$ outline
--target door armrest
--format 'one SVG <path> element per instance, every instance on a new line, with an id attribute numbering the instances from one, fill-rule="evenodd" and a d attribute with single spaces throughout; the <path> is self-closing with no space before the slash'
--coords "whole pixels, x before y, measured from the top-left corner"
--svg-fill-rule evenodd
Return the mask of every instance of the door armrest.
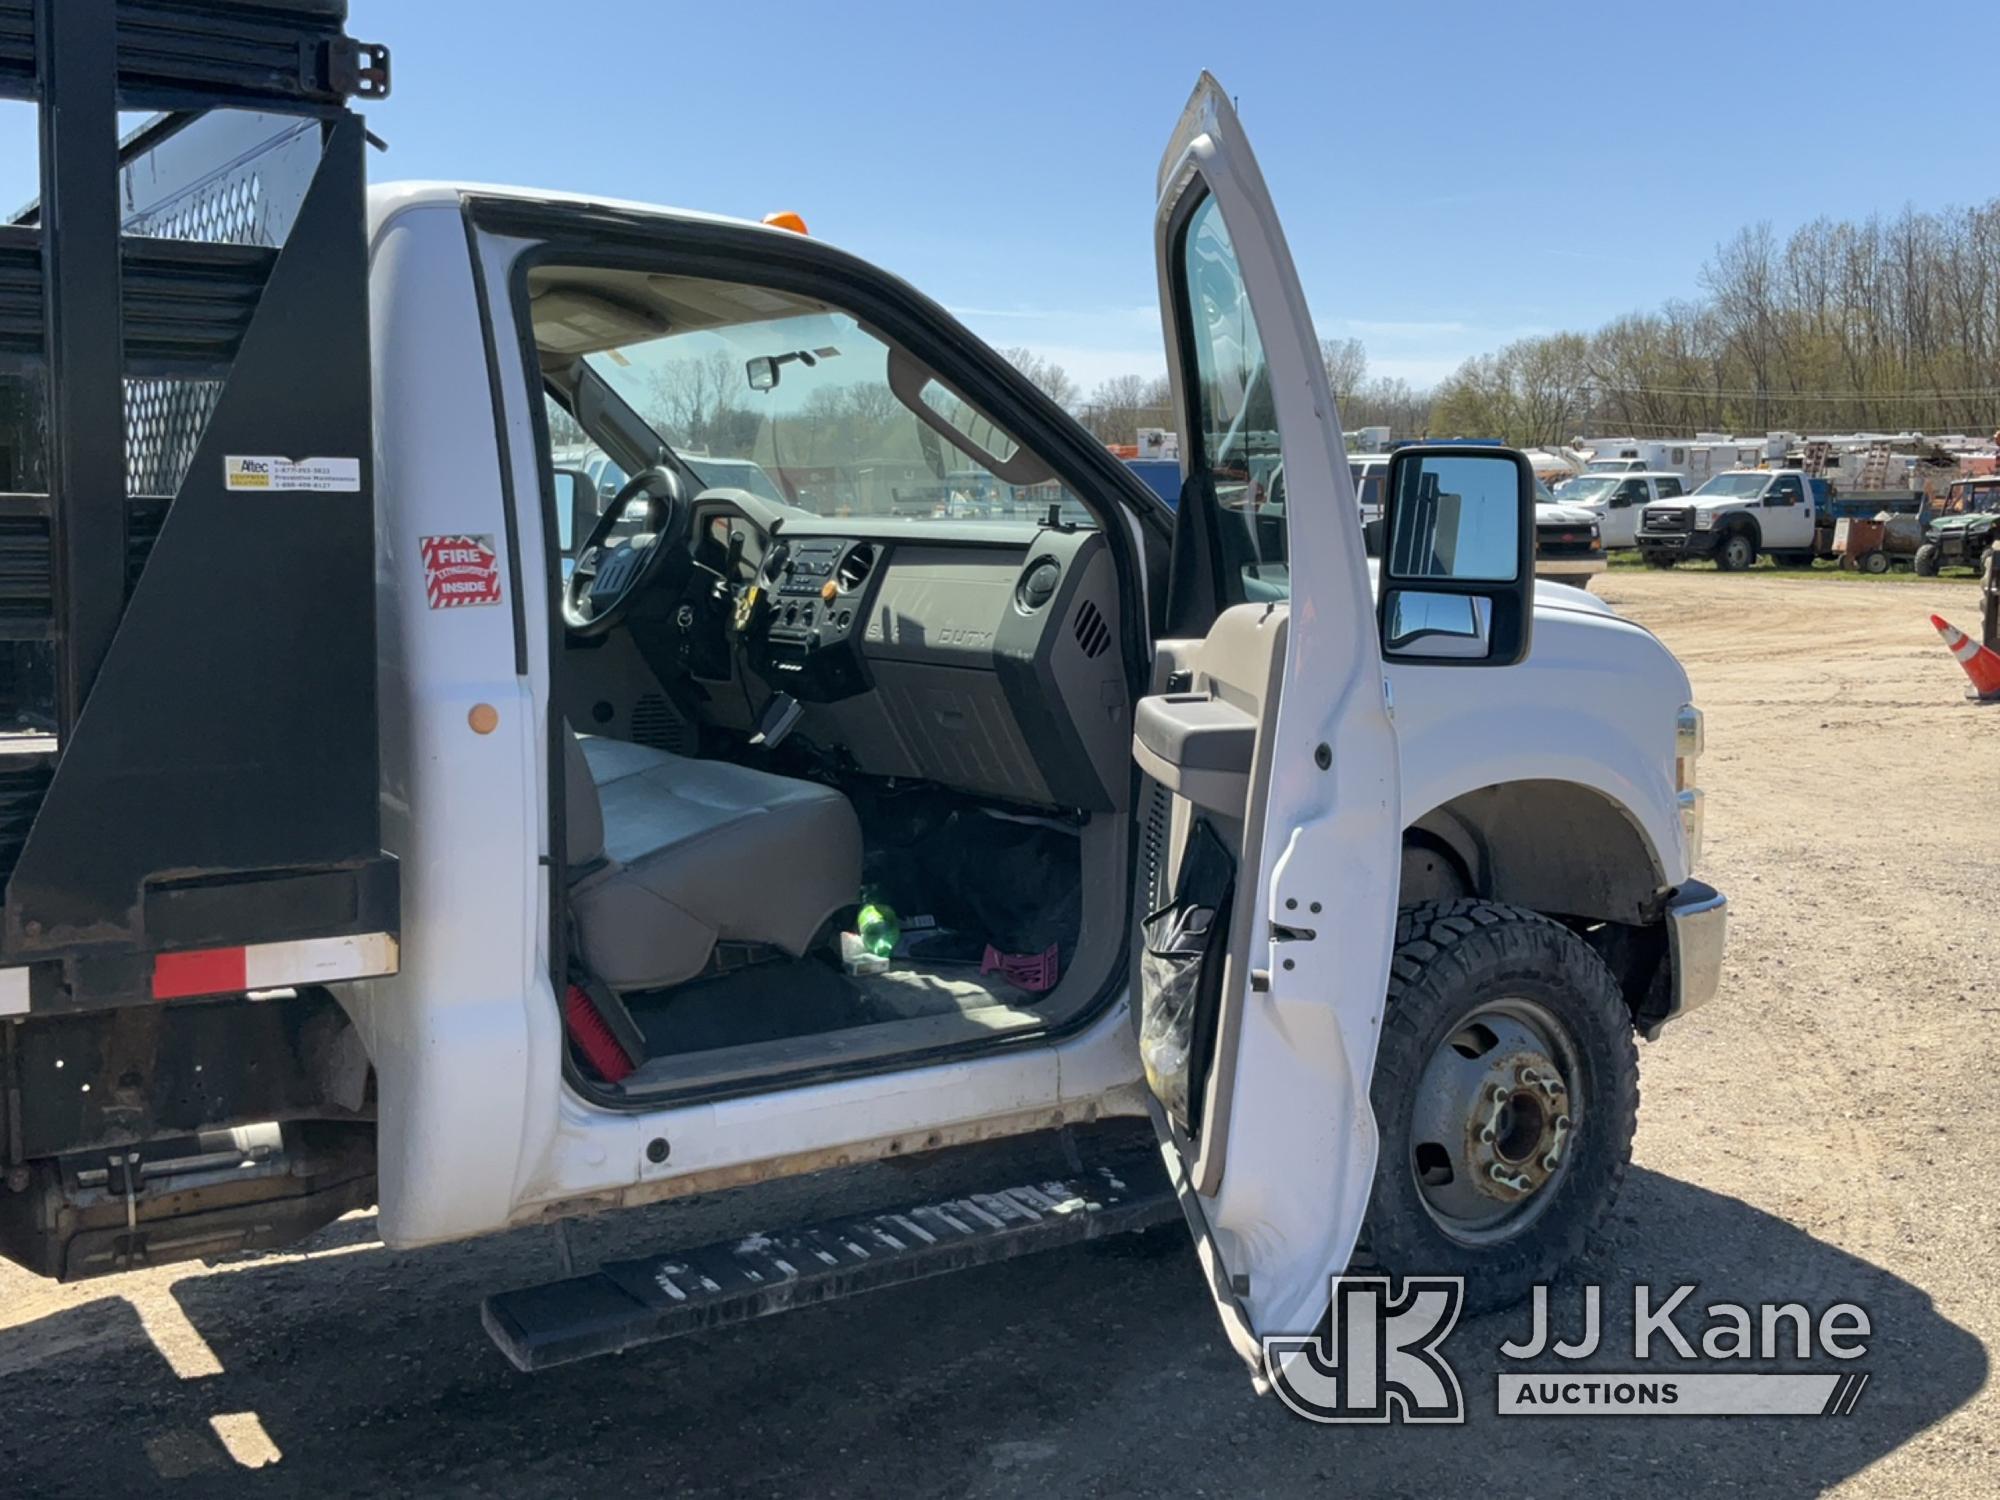
<path id="1" fill-rule="evenodd" d="M 1242 817 L 1247 801 L 1257 727 L 1254 716 L 1221 700 L 1198 692 L 1145 696 L 1138 701 L 1134 723 L 1134 757 L 1140 768 L 1169 790 L 1201 806 L 1232 817 Z"/>

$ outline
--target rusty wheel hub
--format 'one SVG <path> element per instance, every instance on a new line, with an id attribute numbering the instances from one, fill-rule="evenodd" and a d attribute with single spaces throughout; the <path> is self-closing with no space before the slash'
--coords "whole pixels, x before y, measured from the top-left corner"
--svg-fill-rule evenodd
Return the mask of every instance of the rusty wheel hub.
<path id="1" fill-rule="evenodd" d="M 1579 1112 L 1570 1082 L 1577 1074 L 1575 1048 L 1566 1031 L 1545 1009 L 1529 1002 L 1509 1000 L 1482 1006 L 1466 1016 L 1438 1047 L 1421 1076 L 1413 1113 L 1411 1168 L 1427 1209 L 1446 1232 L 1469 1243 L 1486 1243 L 1515 1234 L 1536 1216 L 1574 1151 Z"/>

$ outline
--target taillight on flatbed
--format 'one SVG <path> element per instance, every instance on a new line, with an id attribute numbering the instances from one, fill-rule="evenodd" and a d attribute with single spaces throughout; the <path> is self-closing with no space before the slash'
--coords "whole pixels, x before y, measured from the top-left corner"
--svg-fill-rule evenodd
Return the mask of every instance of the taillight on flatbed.
<path id="1" fill-rule="evenodd" d="M 399 960 L 397 939 L 383 932 L 350 936 L 156 954 L 151 989 L 156 1000 L 290 988 L 386 975 L 396 972 Z"/>

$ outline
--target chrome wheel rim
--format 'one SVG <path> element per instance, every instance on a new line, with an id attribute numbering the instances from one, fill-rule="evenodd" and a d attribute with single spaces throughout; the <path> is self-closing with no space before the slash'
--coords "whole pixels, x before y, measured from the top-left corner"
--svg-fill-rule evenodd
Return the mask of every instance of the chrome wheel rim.
<path id="1" fill-rule="evenodd" d="M 1448 1031 L 1423 1068 L 1413 1104 L 1409 1168 L 1425 1210 L 1447 1235 L 1467 1245 L 1492 1245 L 1519 1235 L 1544 1212 L 1569 1172 L 1583 1124 L 1582 1091 L 1585 1082 L 1579 1051 L 1567 1028 L 1542 1004 L 1509 996 L 1470 1009 Z"/>

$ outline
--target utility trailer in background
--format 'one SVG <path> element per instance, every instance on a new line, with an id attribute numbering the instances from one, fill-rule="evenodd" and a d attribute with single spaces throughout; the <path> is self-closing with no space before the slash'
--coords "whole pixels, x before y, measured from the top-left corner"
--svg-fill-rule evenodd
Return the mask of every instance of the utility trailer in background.
<path id="1" fill-rule="evenodd" d="M 0 0 L 0 95 L 37 104 L 42 191 L 0 234 L 0 1018 L 0 1163 L 0 1247 L 53 1275 L 84 1274 L 126 1262 L 141 1242 L 135 1200 L 182 1192 L 176 1234 L 223 1248 L 283 1238 L 286 1201 L 313 1221 L 370 1198 L 369 1156 L 338 1141 L 208 1130 L 220 1121 L 283 1121 L 308 1110 L 302 1063 L 333 1004 L 315 984 L 395 970 L 400 926 L 398 870 L 380 835 L 373 480 L 362 122 L 347 102 L 387 93 L 387 53 L 347 38 L 343 0 Z M 291 989 L 289 1004 L 228 1008 L 157 1001 Z M 119 112 L 159 112 L 121 147 Z"/>

